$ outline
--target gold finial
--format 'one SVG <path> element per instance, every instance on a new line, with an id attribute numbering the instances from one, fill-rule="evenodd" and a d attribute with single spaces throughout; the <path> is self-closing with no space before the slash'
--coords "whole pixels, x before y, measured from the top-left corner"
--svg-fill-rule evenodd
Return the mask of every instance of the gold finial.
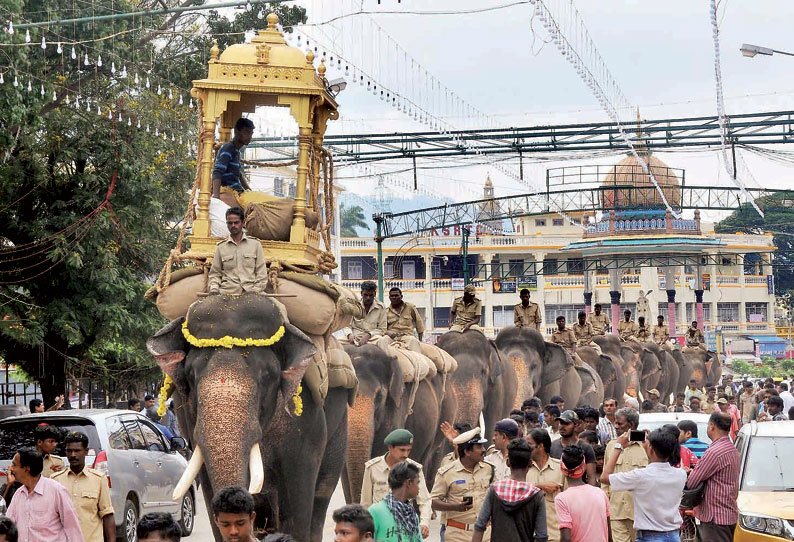
<path id="1" fill-rule="evenodd" d="M 272 12 L 267 15 L 266 19 L 268 23 L 268 30 L 276 30 L 276 26 L 279 21 L 279 19 L 278 15 Z"/>
<path id="2" fill-rule="evenodd" d="M 213 45 L 211 49 L 211 57 L 210 62 L 217 62 L 219 52 L 218 43 L 216 39 L 213 40 Z"/>
<path id="3" fill-rule="evenodd" d="M 320 61 L 322 62 L 318 68 L 318 73 L 322 79 L 325 75 L 326 71 L 326 67 L 324 63 L 324 59 Z"/>
<path id="4" fill-rule="evenodd" d="M 310 50 L 306 53 L 306 56 L 307 64 L 312 65 L 313 65 L 313 61 L 315 57 L 314 53 Z"/>

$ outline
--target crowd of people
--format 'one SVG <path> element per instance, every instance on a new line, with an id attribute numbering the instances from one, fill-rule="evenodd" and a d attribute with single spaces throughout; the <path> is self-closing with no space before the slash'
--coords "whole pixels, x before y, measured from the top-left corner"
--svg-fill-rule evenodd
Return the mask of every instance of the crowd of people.
<path id="1" fill-rule="evenodd" d="M 334 512 L 336 542 L 418 542 L 428 538 L 430 515 L 437 515 L 441 523 L 441 539 L 448 542 L 514 541 L 591 542 L 677 542 L 685 513 L 681 504 L 684 491 L 697 494 L 694 514 L 700 539 L 719 542 L 732 540 L 738 517 L 739 454 L 732 443 L 739 426 L 750 421 L 775 421 L 789 418 L 782 412 L 792 398 L 786 382 L 735 383 L 729 375 L 717 386 L 709 384 L 700 389 L 694 380 L 669 408 L 662 403 L 657 390 L 650 390 L 641 408 L 643 412 L 701 412 L 709 414 L 707 432 L 710 444 L 701 439 L 697 422 L 687 419 L 649 431 L 639 431 L 640 404 L 627 398 L 622 409 L 615 398 L 606 398 L 598 409 L 588 406 L 566 409 L 563 398 L 555 395 L 546 406 L 537 398 L 528 399 L 507 418 L 497 422 L 491 433 L 467 424 L 442 424 L 442 430 L 454 449 L 443 458 L 432 488 L 425 487 L 422 466 L 408 459 L 413 435 L 403 428 L 386 437 L 387 453 L 366 463 L 361 503 L 346 506 Z"/>

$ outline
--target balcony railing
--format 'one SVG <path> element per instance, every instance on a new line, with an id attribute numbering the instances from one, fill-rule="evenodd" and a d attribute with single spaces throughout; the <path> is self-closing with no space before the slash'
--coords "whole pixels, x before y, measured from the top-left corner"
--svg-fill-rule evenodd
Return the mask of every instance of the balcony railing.
<path id="1" fill-rule="evenodd" d="M 745 275 L 744 279 L 746 284 L 748 285 L 752 284 L 757 285 L 767 285 L 767 279 L 766 275 Z"/>
<path id="2" fill-rule="evenodd" d="M 584 237 L 589 238 L 617 235 L 662 234 L 678 233 L 700 235 L 700 214 L 696 209 L 694 220 L 673 218 L 671 213 L 667 210 L 663 215 L 662 212 L 640 212 L 632 214 L 631 211 L 617 213 L 611 210 L 607 217 L 599 222 L 588 227 L 585 232 Z"/>
<path id="3" fill-rule="evenodd" d="M 724 285 L 739 284 L 739 275 L 716 275 L 715 279 L 717 285 Z"/>

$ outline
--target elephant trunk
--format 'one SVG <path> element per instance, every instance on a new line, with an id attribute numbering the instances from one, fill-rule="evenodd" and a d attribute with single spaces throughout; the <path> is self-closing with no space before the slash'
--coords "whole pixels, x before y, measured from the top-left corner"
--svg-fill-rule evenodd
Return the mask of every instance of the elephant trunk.
<path id="1" fill-rule="evenodd" d="M 523 402 L 524 398 L 530 398 L 535 396 L 535 392 L 533 379 L 529 369 L 529 364 L 520 354 L 510 353 L 507 357 L 515 371 L 517 380 L 517 391 L 512 408 L 515 409 L 520 409 Z"/>
<path id="2" fill-rule="evenodd" d="M 236 359 L 210 363 L 198 386 L 198 406 L 196 427 L 194 431 L 194 441 L 198 443 L 202 451 L 204 465 L 214 490 L 233 485 L 248 487 L 250 492 L 258 493 L 264 485 L 264 466 L 259 445 L 261 430 L 258 419 L 259 396 L 257 383 L 244 361 Z"/>
<path id="3" fill-rule="evenodd" d="M 458 407 L 456 415 L 456 421 L 469 423 L 474 427 L 478 427 L 480 416 L 484 408 L 484 399 L 482 386 L 480 382 L 475 379 L 469 379 L 465 381 L 453 381 L 453 388 L 456 395 Z"/>
<path id="4" fill-rule="evenodd" d="M 356 503 L 360 502 L 364 468 L 366 462 L 371 458 L 372 440 L 375 429 L 374 414 L 375 414 L 373 397 L 358 395 L 354 406 L 348 410 L 348 438 L 346 460 L 346 465 L 352 500 Z"/>

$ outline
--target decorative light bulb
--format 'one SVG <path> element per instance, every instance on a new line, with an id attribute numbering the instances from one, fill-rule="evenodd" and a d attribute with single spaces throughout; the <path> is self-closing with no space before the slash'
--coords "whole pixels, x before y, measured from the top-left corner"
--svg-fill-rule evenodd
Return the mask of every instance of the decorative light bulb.
<path id="1" fill-rule="evenodd" d="M 139 78 L 137 72 L 135 75 L 134 81 L 135 85 L 138 85 L 139 83 Z"/>
<path id="2" fill-rule="evenodd" d="M 171 99 L 173 99 L 173 94 L 171 89 L 169 88 L 168 94 L 168 98 Z"/>
<path id="3" fill-rule="evenodd" d="M 55 91 L 53 89 L 52 100 L 53 102 L 57 101 L 57 96 Z"/>
<path id="4" fill-rule="evenodd" d="M 179 100 L 178 101 L 179 105 L 183 105 L 183 97 L 180 93 L 179 98 Z"/>
<path id="5" fill-rule="evenodd" d="M 8 32 L 11 35 L 15 34 L 14 33 L 14 29 L 12 21 L 9 21 Z"/>
<path id="6" fill-rule="evenodd" d="M 96 109 L 97 115 L 101 116 L 102 114 L 101 109 L 98 103 L 97 106 L 97 111 Z"/>
<path id="7" fill-rule="evenodd" d="M 78 94 L 75 99 L 75 108 L 79 108 L 80 107 L 79 96 Z"/>
<path id="8" fill-rule="evenodd" d="M 99 55 L 97 61 L 97 67 L 102 67 L 102 62 L 101 55 Z"/>
<path id="9" fill-rule="evenodd" d="M 30 34 L 29 29 L 26 29 L 25 41 L 26 43 L 30 43 L 31 42 L 31 38 Z"/>
<path id="10" fill-rule="evenodd" d="M 58 54 L 62 54 L 63 50 L 61 42 L 57 42 L 57 52 Z"/>
<path id="11" fill-rule="evenodd" d="M 118 118 L 117 120 L 120 122 L 124 120 L 123 119 L 121 114 L 119 111 Z"/>
<path id="12" fill-rule="evenodd" d="M 89 60 L 88 55 L 89 54 L 85 53 L 84 60 L 84 64 L 85 66 L 89 66 L 90 64 Z"/>
<path id="13" fill-rule="evenodd" d="M 140 120 L 138 117 L 136 126 L 139 130 L 141 127 L 141 125 Z"/>
<path id="14" fill-rule="evenodd" d="M 252 6 L 250 0 L 246 2 L 245 10 L 250 12 L 252 10 Z"/>
<path id="15" fill-rule="evenodd" d="M 145 85 L 148 90 L 150 87 L 150 81 L 148 75 L 146 79 L 146 83 Z"/>
<path id="16" fill-rule="evenodd" d="M 76 51 L 74 46 L 72 46 L 71 53 L 71 59 L 77 59 Z"/>
<path id="17" fill-rule="evenodd" d="M 112 118 L 112 110 L 109 109 L 108 112 L 108 120 L 112 120 L 113 116 Z"/>
<path id="18" fill-rule="evenodd" d="M 87 112 L 91 112 L 90 102 L 87 98 L 86 103 L 86 110 Z"/>
<path id="19" fill-rule="evenodd" d="M 264 11 L 262 8 L 257 15 L 258 19 L 262 20 L 264 17 Z"/>
<path id="20" fill-rule="evenodd" d="M 40 93 L 43 98 L 45 95 L 45 91 L 42 83 L 41 88 L 41 89 Z"/>
<path id="21" fill-rule="evenodd" d="M 32 91 L 32 85 L 30 79 L 28 81 L 27 87 L 27 91 L 30 92 Z"/>
<path id="22" fill-rule="evenodd" d="M 146 131 L 148 134 L 150 131 L 150 125 L 147 124 Z"/>
<path id="23" fill-rule="evenodd" d="M 162 95 L 162 90 L 160 84 L 158 84 L 157 93 L 158 95 Z"/>
<path id="24" fill-rule="evenodd" d="M 179 144 L 182 145 L 183 143 L 183 139 L 181 135 L 180 134 L 179 140 Z"/>
<path id="25" fill-rule="evenodd" d="M 175 137 L 173 133 L 172 132 L 171 139 L 172 142 L 175 141 Z"/>
<path id="26" fill-rule="evenodd" d="M 156 136 L 160 137 L 159 136 L 159 128 L 156 128 L 155 135 Z"/>
<path id="27" fill-rule="evenodd" d="M 46 40 L 44 36 L 42 36 L 41 44 L 41 48 L 44 50 L 46 50 Z"/>
<path id="28" fill-rule="evenodd" d="M 128 74 L 127 75 L 126 65 L 124 65 L 122 69 L 121 76 L 123 78 L 127 78 Z"/>
<path id="29" fill-rule="evenodd" d="M 191 98 L 189 102 L 189 106 L 192 110 L 194 106 L 192 98 Z"/>
<path id="30" fill-rule="evenodd" d="M 114 74 L 115 74 L 116 70 L 115 65 L 115 63 L 116 62 L 112 61 L 111 68 L 111 73 Z"/>
<path id="31" fill-rule="evenodd" d="M 67 93 L 65 100 L 65 102 L 68 106 L 70 103 L 70 98 L 68 94 Z"/>

